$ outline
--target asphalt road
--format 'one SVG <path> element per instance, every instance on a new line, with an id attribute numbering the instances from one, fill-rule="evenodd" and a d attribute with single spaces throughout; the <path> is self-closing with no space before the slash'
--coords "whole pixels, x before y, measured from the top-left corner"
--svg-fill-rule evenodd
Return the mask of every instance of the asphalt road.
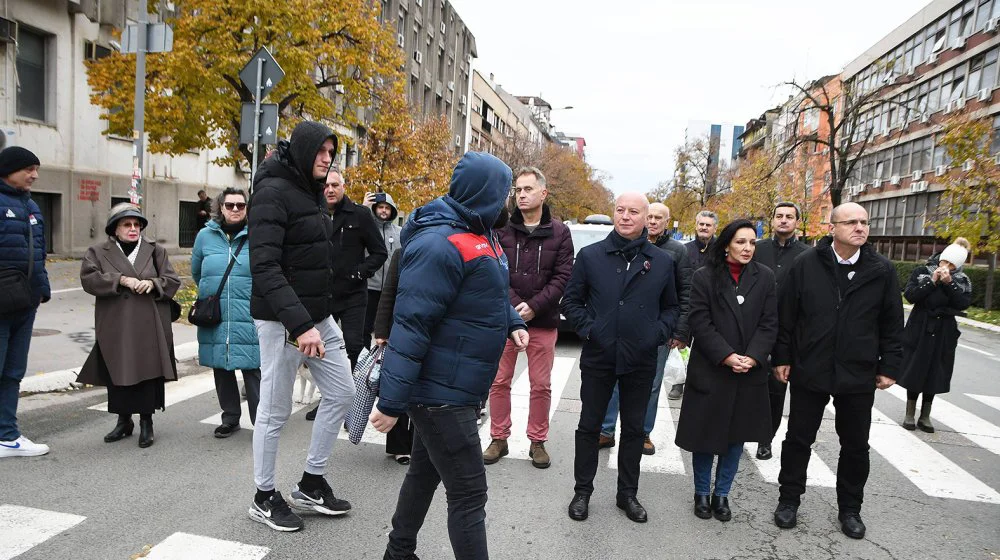
<path id="1" fill-rule="evenodd" d="M 825 418 L 815 447 L 808 488 L 795 530 L 780 530 L 770 521 L 777 497 L 774 460 L 759 465 L 745 453 L 731 496 L 734 516 L 730 523 L 697 519 L 691 512 L 692 483 L 690 456 L 671 445 L 680 401 L 663 401 L 654 438 L 660 445 L 656 455 L 644 458 L 639 497 L 650 513 L 647 525 L 632 524 L 614 504 L 616 470 L 608 467 L 609 450 L 603 450 L 589 521 L 570 521 L 565 510 L 572 493 L 573 434 L 579 411 L 579 342 L 570 339 L 559 344 L 554 408 L 548 445 L 553 467 L 540 471 L 521 458 L 528 443 L 512 439 L 512 455 L 487 468 L 490 489 L 487 524 L 493 559 L 558 559 L 732 558 L 995 559 L 1000 555 L 1000 336 L 966 328 L 961 340 L 952 392 L 935 402 L 936 434 L 902 430 L 903 400 L 891 393 L 879 392 L 875 408 L 882 414 L 873 425 L 872 467 L 863 514 L 869 536 L 857 542 L 838 531 L 835 491 L 818 462 L 835 471 L 838 447 L 831 413 Z M 252 492 L 251 430 L 245 429 L 226 441 L 212 438 L 214 424 L 201 422 L 219 412 L 206 369 L 188 361 L 181 366 L 184 381 L 168 385 L 168 404 L 173 393 L 180 400 L 155 417 L 156 445 L 144 450 L 136 446 L 137 436 L 109 445 L 101 440 L 115 422 L 107 413 L 87 408 L 106 401 L 101 389 L 23 397 L 19 421 L 27 436 L 53 447 L 44 458 L 0 459 L 0 558 L 39 559 L 125 559 L 152 549 L 146 558 L 246 559 L 381 558 L 404 467 L 397 465 L 377 443 L 337 442 L 327 476 L 337 495 L 353 502 L 354 510 L 342 519 L 305 515 L 306 528 L 298 533 L 280 534 L 247 519 Z M 279 490 L 286 494 L 301 475 L 311 427 L 299 410 L 286 426 L 278 459 Z M 444 492 L 440 490 L 421 534 L 418 554 L 425 559 L 452 558 L 447 534 Z M 64 348 L 59 335 L 35 338 L 31 355 L 51 360 L 50 369 L 79 365 L 85 352 Z M 87 299 L 67 291 L 72 301 L 52 303 L 35 325 L 69 323 L 69 307 Z M 515 408 L 527 400 L 515 396 Z M 520 360 L 517 377 L 527 365 Z"/>

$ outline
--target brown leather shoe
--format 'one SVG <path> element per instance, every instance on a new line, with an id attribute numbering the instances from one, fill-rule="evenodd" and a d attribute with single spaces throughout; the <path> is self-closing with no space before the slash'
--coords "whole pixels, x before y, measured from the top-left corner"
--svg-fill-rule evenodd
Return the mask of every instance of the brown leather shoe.
<path id="1" fill-rule="evenodd" d="M 494 464 L 509 453 L 507 442 L 505 439 L 493 439 L 491 443 L 483 453 L 483 460 L 486 465 Z"/>
<path id="2" fill-rule="evenodd" d="M 529 451 L 529 457 L 531 458 L 531 462 L 533 466 L 540 469 L 544 469 L 550 467 L 551 459 L 544 446 L 544 442 L 532 442 Z"/>
<path id="3" fill-rule="evenodd" d="M 606 436 L 602 433 L 599 437 L 598 446 L 599 449 L 614 447 L 616 443 L 614 436 Z"/>
<path id="4" fill-rule="evenodd" d="M 648 435 L 645 437 L 642 451 L 643 455 L 654 455 L 656 450 L 655 445 L 651 441 Z"/>

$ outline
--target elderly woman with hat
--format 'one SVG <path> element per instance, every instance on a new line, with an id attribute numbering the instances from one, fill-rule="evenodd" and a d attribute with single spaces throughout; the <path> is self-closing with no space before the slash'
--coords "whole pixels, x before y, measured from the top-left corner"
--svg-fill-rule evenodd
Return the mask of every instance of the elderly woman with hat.
<path id="1" fill-rule="evenodd" d="M 896 383 L 908 390 L 903 428 L 914 430 L 918 427 L 925 432 L 935 432 L 930 416 L 934 395 L 949 392 L 954 366 L 956 348 L 960 334 L 955 316 L 960 314 L 971 305 L 972 288 L 970 278 L 961 270 L 969 254 L 970 245 L 966 239 L 958 238 L 938 255 L 932 256 L 925 265 L 917 267 L 913 272 L 904 290 L 904 296 L 914 306 L 905 325 L 904 338 L 904 360 L 902 372 Z M 920 417 L 914 421 L 919 393 L 923 393 Z"/>
<path id="2" fill-rule="evenodd" d="M 81 283 L 86 292 L 96 297 L 95 314 L 96 342 L 78 377 L 79 382 L 108 387 L 108 412 L 118 415 L 117 425 L 103 438 L 106 443 L 114 442 L 131 435 L 134 429 L 133 414 L 140 415 L 139 447 L 149 447 L 154 441 L 152 417 L 155 410 L 164 408 L 164 381 L 177 379 L 171 325 L 171 299 L 180 286 L 180 279 L 171 266 L 165 249 L 140 235 L 149 223 L 137 206 L 122 202 L 112 208 L 105 229 L 108 239 L 89 248 L 81 266 Z"/>

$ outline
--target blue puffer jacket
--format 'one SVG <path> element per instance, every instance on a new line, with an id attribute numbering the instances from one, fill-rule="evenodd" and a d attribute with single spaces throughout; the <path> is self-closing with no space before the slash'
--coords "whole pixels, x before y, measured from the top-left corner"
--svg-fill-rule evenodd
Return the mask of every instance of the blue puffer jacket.
<path id="1" fill-rule="evenodd" d="M 260 368 L 258 336 L 250 312 L 250 301 L 252 284 L 249 257 L 249 241 L 242 247 L 220 297 L 222 323 L 213 327 L 198 327 L 199 361 L 203 366 L 230 370 Z M 217 291 L 232 254 L 248 234 L 246 226 L 230 241 L 217 222 L 212 219 L 197 235 L 192 255 L 192 276 L 198 287 L 198 297 L 208 297 Z"/>
<path id="2" fill-rule="evenodd" d="M 481 406 L 488 393 L 508 337 L 513 330 L 527 328 L 508 300 L 509 273 L 505 255 L 491 228 L 498 217 L 511 185 L 511 170 L 500 160 L 488 154 L 467 153 L 455 168 L 448 195 L 434 200 L 416 211 L 401 233 L 402 249 L 399 283 L 390 338 L 381 373 L 378 409 L 389 416 L 398 416 L 411 405 Z"/>
<path id="3" fill-rule="evenodd" d="M 43 218 L 38 206 L 30 197 L 30 193 L 16 189 L 0 179 L 0 269 L 16 268 L 27 274 L 28 258 L 27 232 L 30 224 L 34 245 L 34 264 L 31 281 L 32 291 L 36 304 L 50 299 L 51 293 L 48 276 L 45 269 L 46 249 Z"/>

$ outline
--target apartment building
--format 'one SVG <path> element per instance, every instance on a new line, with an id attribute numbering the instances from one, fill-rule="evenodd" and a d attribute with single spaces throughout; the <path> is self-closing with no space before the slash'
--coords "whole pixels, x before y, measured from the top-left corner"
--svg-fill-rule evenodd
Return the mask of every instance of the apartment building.
<path id="1" fill-rule="evenodd" d="M 1000 42 L 1000 0 L 935 0 L 846 66 L 842 75 L 844 82 L 861 93 L 882 89 L 878 97 L 885 101 L 871 107 L 854 133 L 856 139 L 871 132 L 874 144 L 861 158 L 852 177 L 847 199 L 859 202 L 869 211 L 871 223 L 870 237 L 882 253 L 895 259 L 915 260 L 924 259 L 940 248 L 932 226 L 944 188 L 940 181 L 952 167 L 938 141 L 943 122 L 954 111 L 966 110 L 977 118 L 991 119 L 995 136 L 991 152 L 1000 154 L 1000 97 L 997 93 Z"/>
<path id="2" fill-rule="evenodd" d="M 108 211 L 116 202 L 128 200 L 127 190 L 132 176 L 132 138 L 105 136 L 106 122 L 100 119 L 100 108 L 90 105 L 85 60 L 110 54 L 113 30 L 136 18 L 135 3 L 122 0 L 0 0 L 0 129 L 4 145 L 21 145 L 35 152 L 42 163 L 39 180 L 35 183 L 32 194 L 45 216 L 48 251 L 59 254 L 79 256 L 102 237 Z M 192 246 L 197 229 L 194 206 L 198 190 L 216 191 L 227 186 L 245 187 L 246 178 L 231 167 L 219 167 L 210 162 L 220 154 L 204 151 L 174 157 L 145 153 L 144 200 L 150 223 L 147 234 L 171 250 Z"/>
<path id="3" fill-rule="evenodd" d="M 707 142 L 708 150 L 706 196 L 713 196 L 729 187 L 720 183 L 722 178 L 738 157 L 742 146 L 741 138 L 745 130 L 743 125 L 736 125 L 727 123 L 717 124 L 705 121 L 691 120 L 685 130 L 685 143 L 703 140 Z"/>

